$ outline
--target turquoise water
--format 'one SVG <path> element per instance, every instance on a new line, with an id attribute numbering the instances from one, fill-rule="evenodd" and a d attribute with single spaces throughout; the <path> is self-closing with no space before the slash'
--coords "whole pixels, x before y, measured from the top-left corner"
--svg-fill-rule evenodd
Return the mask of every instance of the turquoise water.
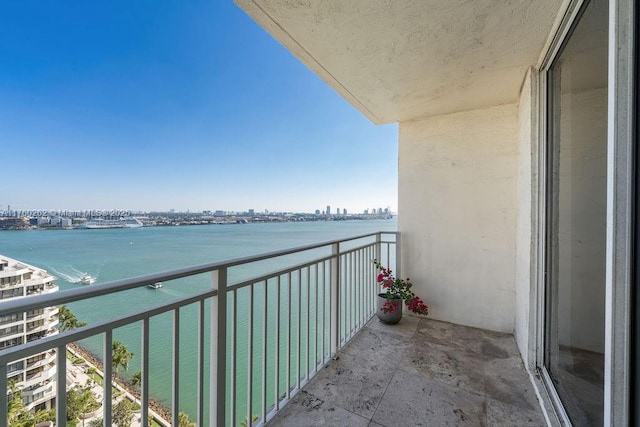
<path id="1" fill-rule="evenodd" d="M 96 285 L 113 280 L 250 255 L 258 254 L 378 231 L 396 231 L 397 225 L 394 219 L 388 220 L 293 223 L 192 226 L 99 230 L 53 230 L 7 231 L 0 232 L 0 254 L 46 269 L 58 278 L 56 282 L 62 290 L 83 286 L 75 282 L 84 271 L 97 278 Z M 159 290 L 143 288 L 68 305 L 79 319 L 91 323 L 159 304 L 211 287 L 210 275 L 201 275 L 167 283 Z M 168 404 L 171 398 L 171 373 L 172 315 L 164 314 L 150 320 L 150 367 L 151 371 L 150 394 L 157 400 Z M 180 311 L 180 409 L 195 417 L 196 378 L 196 308 L 190 305 Z M 140 324 L 135 324 L 114 330 L 114 339 L 124 342 L 136 356 L 130 363 L 128 375 L 140 369 Z M 230 283 L 244 277 L 252 277 L 278 266 L 276 262 L 265 262 L 229 272 Z M 237 377 L 239 397 L 246 388 L 246 351 L 238 348 L 239 373 Z M 101 336 L 82 341 L 83 346 L 99 356 L 103 353 Z M 238 328 L 239 341 L 249 333 L 246 319 L 239 319 Z M 255 289 L 254 302 L 261 304 L 265 289 L 257 285 Z M 246 398 L 241 398 L 237 403 L 239 413 L 246 413 Z M 241 308 L 248 298 L 246 292 L 238 294 L 238 303 Z M 272 338 L 267 338 L 269 355 L 275 351 Z M 254 317 L 264 317 L 258 305 Z M 255 352 L 261 352 L 261 341 L 257 340 Z M 306 358 L 306 347 L 301 350 L 301 361 Z M 261 396 L 253 396 L 254 405 L 259 403 Z M 270 362 L 266 370 L 273 371 L 275 363 Z M 274 313 L 267 321 L 271 325 L 275 320 Z M 307 336 L 303 322 L 301 335 Z M 273 295 L 268 292 L 268 302 L 272 301 Z M 320 351 L 312 346 L 309 353 Z M 311 285 L 309 291 L 313 295 L 316 291 Z M 292 299 L 297 298 L 295 285 Z M 292 333 L 297 337 L 297 326 Z M 254 384 L 261 379 L 254 377 Z M 268 399 L 273 400 L 274 391 Z M 226 382 L 232 381 L 229 374 Z"/>

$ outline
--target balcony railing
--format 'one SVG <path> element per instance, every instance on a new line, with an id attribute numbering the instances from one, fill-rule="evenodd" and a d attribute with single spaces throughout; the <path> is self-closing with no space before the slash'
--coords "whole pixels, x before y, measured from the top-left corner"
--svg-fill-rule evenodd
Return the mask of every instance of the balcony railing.
<path id="1" fill-rule="evenodd" d="M 351 238 L 132 278 L 86 287 L 6 301 L 3 305 L 0 315 L 32 311 L 125 291 L 159 282 L 167 284 L 174 280 L 206 273 L 210 275 L 211 288 L 178 298 L 173 301 L 94 323 L 80 328 L 35 340 L 0 351 L 0 417 L 7 418 L 7 365 L 52 349 L 56 349 L 56 407 L 57 425 L 66 425 L 66 345 L 93 336 L 102 335 L 104 377 L 112 378 L 112 347 L 114 329 L 141 321 L 141 372 L 140 401 L 143 408 L 149 407 L 150 349 L 149 320 L 166 312 L 173 315 L 171 362 L 172 378 L 171 423 L 178 426 L 180 394 L 180 332 L 181 310 L 188 306 L 197 306 L 197 350 L 196 421 L 199 426 L 235 426 L 247 420 L 249 425 L 264 425 L 298 392 L 375 313 L 377 288 L 375 281 L 376 272 L 371 261 L 375 258 L 399 271 L 398 234 L 394 232 L 379 232 Z M 103 389 L 103 418 L 106 425 L 112 425 L 112 388 L 105 382 Z M 235 277 L 250 265 L 259 266 L 261 273 L 257 277 L 229 282 L 229 271 Z M 141 410 L 142 425 L 148 425 L 148 411 Z M 204 369 L 210 366 L 209 377 Z"/>

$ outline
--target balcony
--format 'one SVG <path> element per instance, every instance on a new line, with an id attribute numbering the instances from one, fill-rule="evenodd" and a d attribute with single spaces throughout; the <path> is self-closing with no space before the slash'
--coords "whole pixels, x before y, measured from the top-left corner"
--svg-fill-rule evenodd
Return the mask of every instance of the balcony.
<path id="1" fill-rule="evenodd" d="M 47 282 L 43 282 L 37 286 L 31 286 L 27 287 L 27 296 L 37 295 L 41 294 L 46 293 L 56 292 L 58 290 L 58 286 Z M 49 280 L 52 278 L 47 278 L 45 279 Z M 44 279 L 40 280 L 43 281 Z"/>
<path id="2" fill-rule="evenodd" d="M 55 365 L 51 366 L 45 366 L 26 373 L 25 379 L 22 383 L 22 385 L 25 389 L 23 392 L 24 397 L 35 392 L 30 388 L 37 385 L 36 389 L 37 388 L 41 388 L 43 386 L 37 384 L 47 381 L 53 380 L 56 375 L 57 370 Z"/>
<path id="3" fill-rule="evenodd" d="M 26 360 L 27 365 L 27 369 L 29 369 L 40 365 L 53 364 L 55 363 L 55 351 L 50 351 L 33 357 Z"/>
<path id="4" fill-rule="evenodd" d="M 374 426 L 394 427 L 399 425 L 479 425 L 540 426 L 546 423 L 528 375 L 525 370 L 513 336 L 429 319 L 421 319 L 405 315 L 398 325 L 385 325 L 374 318 L 338 353 L 339 357 L 326 366 L 275 418 L 271 425 L 292 427 L 323 425 Z"/>
<path id="5" fill-rule="evenodd" d="M 161 370 L 171 372 L 170 423 L 177 425 L 185 390 L 177 385 L 185 374 L 182 323 L 194 332 L 195 363 L 185 365 L 195 376 L 195 410 L 189 414 L 199 426 L 238 425 L 251 418 L 253 425 L 299 425 L 304 422 L 367 425 L 372 421 L 387 426 L 407 408 L 414 419 L 467 420 L 476 425 L 496 420 L 510 424 L 536 423 L 542 419 L 512 336 L 406 316 L 398 326 L 386 327 L 373 318 L 376 308 L 376 272 L 370 260 L 378 259 L 399 273 L 399 233 L 381 232 L 362 236 L 122 280 L 6 302 L 0 313 L 27 312 L 148 286 L 161 281 L 168 287 L 172 281 L 190 277 L 206 280 L 205 287 L 156 306 L 143 306 L 139 311 L 115 316 L 107 311 L 105 320 L 0 351 L 0 378 L 6 377 L 7 364 L 57 348 L 56 399 L 59 426 L 64 424 L 68 373 L 66 344 L 97 336 L 103 343 L 104 378 L 112 377 L 112 345 L 118 328 L 134 324 L 140 326 L 141 406 L 148 408 L 154 375 L 151 367 L 159 352 L 152 351 L 150 322 L 164 314 L 172 317 L 172 327 L 162 333 L 172 337 L 172 342 L 164 353 L 170 357 Z M 105 382 L 101 393 L 104 397 L 103 418 L 110 425 L 114 390 Z M 0 416 L 7 415 L 7 395 L 0 389 Z M 141 424 L 148 425 L 148 412 L 141 411 Z M 246 277 L 250 265 L 259 275 Z"/>

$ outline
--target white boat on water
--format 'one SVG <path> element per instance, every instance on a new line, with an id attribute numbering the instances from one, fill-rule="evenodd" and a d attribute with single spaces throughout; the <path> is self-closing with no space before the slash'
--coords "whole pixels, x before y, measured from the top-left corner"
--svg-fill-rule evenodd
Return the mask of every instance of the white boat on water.
<path id="1" fill-rule="evenodd" d="M 154 282 L 156 283 L 149 284 L 148 287 L 153 289 L 157 289 L 162 288 L 163 285 L 162 282 Z"/>
<path id="2" fill-rule="evenodd" d="M 83 284 L 91 284 L 95 283 L 96 279 L 92 276 L 87 273 L 84 273 L 79 279 L 78 281 Z"/>
<path id="3" fill-rule="evenodd" d="M 106 219 L 100 218 L 88 220 L 84 223 L 78 226 L 78 228 L 95 229 L 101 229 L 124 228 L 138 228 L 143 226 L 142 222 L 136 218 L 130 217 L 115 219 Z"/>

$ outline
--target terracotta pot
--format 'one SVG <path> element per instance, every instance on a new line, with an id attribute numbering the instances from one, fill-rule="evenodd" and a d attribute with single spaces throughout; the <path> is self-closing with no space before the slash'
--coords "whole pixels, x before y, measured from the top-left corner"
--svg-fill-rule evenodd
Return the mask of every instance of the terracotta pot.
<path id="1" fill-rule="evenodd" d="M 380 321 L 387 324 L 396 324 L 401 320 L 402 316 L 402 309 L 403 303 L 402 299 L 398 298 L 388 300 L 386 293 L 379 293 L 378 296 L 378 308 L 376 314 Z M 387 312 L 382 308 L 388 303 L 393 304 L 393 311 L 389 312 L 387 308 Z"/>

